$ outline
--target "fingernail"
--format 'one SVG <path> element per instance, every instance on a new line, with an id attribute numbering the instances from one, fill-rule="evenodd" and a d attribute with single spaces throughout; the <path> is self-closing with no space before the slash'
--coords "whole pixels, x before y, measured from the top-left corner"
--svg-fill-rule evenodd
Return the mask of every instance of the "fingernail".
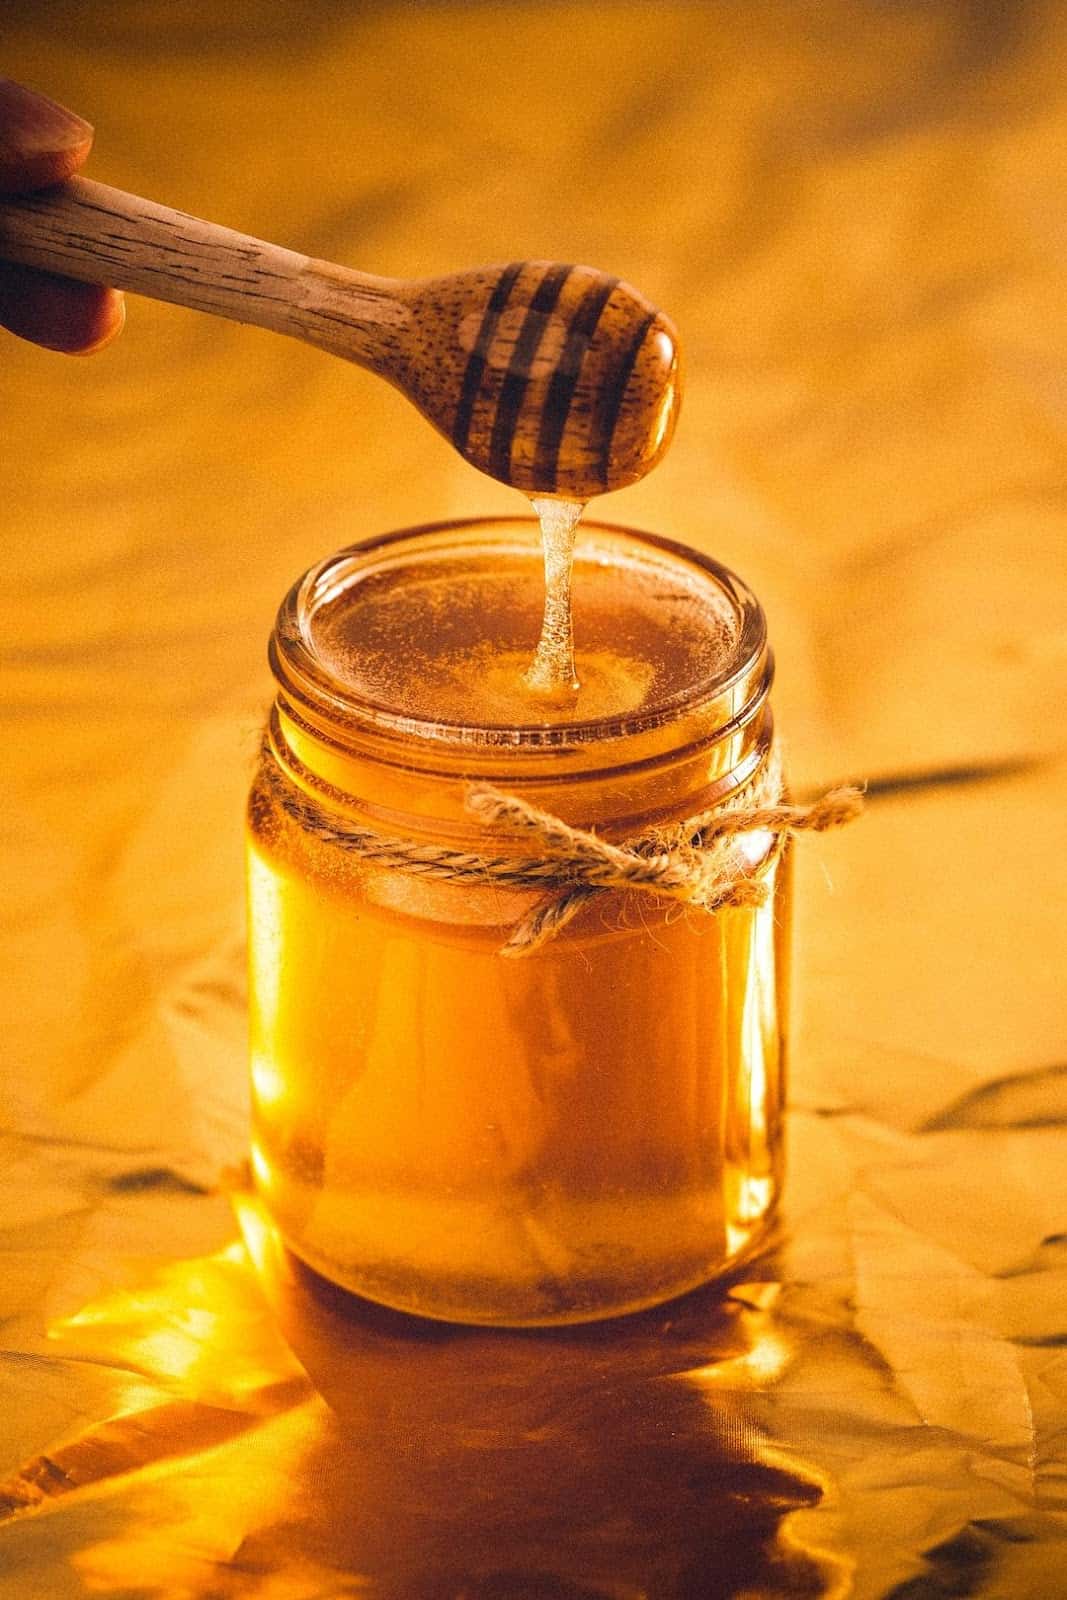
<path id="1" fill-rule="evenodd" d="M 80 355 L 91 355 L 100 352 L 117 339 L 124 329 L 126 321 L 126 303 L 124 294 L 120 291 L 108 290 L 108 310 L 110 314 L 110 321 L 103 326 L 94 340 L 74 353 Z"/>
<path id="2" fill-rule="evenodd" d="M 74 149 L 92 140 L 93 126 L 75 113 L 51 100 L 9 80 L 0 79 L 0 147 L 16 155 L 29 156 Z"/>

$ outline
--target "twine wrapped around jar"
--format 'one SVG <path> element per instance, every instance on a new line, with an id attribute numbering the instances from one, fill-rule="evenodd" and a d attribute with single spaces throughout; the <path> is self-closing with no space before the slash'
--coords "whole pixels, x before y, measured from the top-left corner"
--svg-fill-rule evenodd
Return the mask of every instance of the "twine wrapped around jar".
<path id="1" fill-rule="evenodd" d="M 373 864 L 423 877 L 540 891 L 542 896 L 520 921 L 499 953 L 510 958 L 528 955 L 552 939 L 597 894 L 614 889 L 672 899 L 710 913 L 725 907 L 761 904 L 767 891 L 736 848 L 740 836 L 767 832 L 780 840 L 799 831 L 822 832 L 856 819 L 864 806 L 861 792 L 853 787 L 836 788 L 810 804 L 785 802 L 780 757 L 776 745 L 758 772 L 715 807 L 616 845 L 483 782 L 469 785 L 466 798 L 467 813 L 486 826 L 531 839 L 538 853 L 528 856 L 480 854 L 388 835 L 354 823 L 305 793 L 269 759 L 262 760 L 260 773 L 283 810 L 302 828 L 324 842 Z M 328 791 L 328 786 L 304 773 L 318 791 Z"/>

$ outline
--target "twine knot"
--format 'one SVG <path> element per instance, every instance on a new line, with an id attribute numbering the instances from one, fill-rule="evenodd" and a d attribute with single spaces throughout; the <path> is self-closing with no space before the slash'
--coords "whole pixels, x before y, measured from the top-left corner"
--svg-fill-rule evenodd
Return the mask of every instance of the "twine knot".
<path id="1" fill-rule="evenodd" d="M 781 766 L 774 750 L 763 772 L 723 803 L 667 829 L 660 829 L 615 845 L 593 832 L 575 827 L 521 799 L 483 783 L 469 786 L 466 802 L 468 812 L 484 824 L 534 838 L 544 859 L 553 863 L 557 872 L 553 890 L 521 920 L 500 953 L 514 957 L 528 954 L 550 940 L 597 893 L 608 889 L 635 890 L 685 903 L 709 913 L 728 906 L 758 906 L 765 901 L 768 891 L 764 882 L 746 867 L 735 845 L 741 836 L 768 832 L 779 839 L 798 831 L 820 832 L 846 824 L 858 816 L 864 804 L 860 791 L 851 787 L 834 789 L 807 806 L 782 803 Z"/>
<path id="2" fill-rule="evenodd" d="M 482 825 L 532 841 L 538 853 L 526 857 L 480 854 L 384 835 L 327 810 L 282 772 L 265 742 L 260 772 L 280 806 L 303 830 L 372 864 L 453 882 L 487 883 L 540 892 L 540 898 L 514 929 L 500 953 L 508 958 L 526 956 L 546 944 L 597 894 L 614 889 L 672 899 L 709 913 L 730 906 L 762 905 L 769 891 L 759 875 L 746 862 L 737 842 L 744 836 L 768 833 L 778 840 L 800 831 L 821 832 L 847 824 L 860 814 L 864 800 L 855 787 L 836 788 L 810 804 L 784 803 L 780 758 L 775 747 L 760 770 L 723 802 L 682 822 L 615 844 L 592 831 L 576 827 L 518 797 L 482 782 L 468 786 L 465 809 Z M 326 786 L 294 762 L 312 789 L 329 792 Z"/>

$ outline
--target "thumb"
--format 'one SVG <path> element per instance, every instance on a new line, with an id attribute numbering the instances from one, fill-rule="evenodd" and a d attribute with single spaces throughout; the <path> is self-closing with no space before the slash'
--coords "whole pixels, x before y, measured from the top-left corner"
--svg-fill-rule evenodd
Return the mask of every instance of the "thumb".
<path id="1" fill-rule="evenodd" d="M 0 78 L 0 194 L 15 195 L 64 181 L 84 162 L 92 143 L 93 129 L 88 122 L 56 103 L 11 80 Z"/>

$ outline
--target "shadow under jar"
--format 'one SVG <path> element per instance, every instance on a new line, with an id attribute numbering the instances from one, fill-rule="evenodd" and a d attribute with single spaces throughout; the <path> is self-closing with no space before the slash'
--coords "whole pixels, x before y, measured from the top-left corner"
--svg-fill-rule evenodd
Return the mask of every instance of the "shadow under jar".
<path id="1" fill-rule="evenodd" d="M 556 704 L 535 697 L 522 681 L 539 634 L 544 589 L 536 523 L 518 519 L 440 524 L 366 541 L 315 566 L 284 600 L 270 647 L 278 689 L 249 806 L 253 1167 L 257 1186 L 286 1243 L 315 1270 L 356 1293 L 411 1313 L 460 1322 L 529 1325 L 584 1321 L 638 1309 L 679 1294 L 721 1273 L 759 1241 L 776 1204 L 781 1178 L 788 916 L 788 846 L 762 832 L 738 838 L 744 870 L 767 883 L 766 902 L 708 912 L 634 890 L 602 889 L 547 944 L 515 958 L 501 949 L 543 894 L 493 880 L 428 877 L 352 844 L 369 836 L 499 860 L 538 854 L 536 843 L 472 819 L 466 804 L 470 781 L 483 781 L 613 841 L 631 839 L 714 806 L 759 774 L 771 751 L 770 659 L 761 607 L 740 580 L 703 556 L 658 537 L 591 523 L 578 532 L 573 585 L 579 692 Z"/>

